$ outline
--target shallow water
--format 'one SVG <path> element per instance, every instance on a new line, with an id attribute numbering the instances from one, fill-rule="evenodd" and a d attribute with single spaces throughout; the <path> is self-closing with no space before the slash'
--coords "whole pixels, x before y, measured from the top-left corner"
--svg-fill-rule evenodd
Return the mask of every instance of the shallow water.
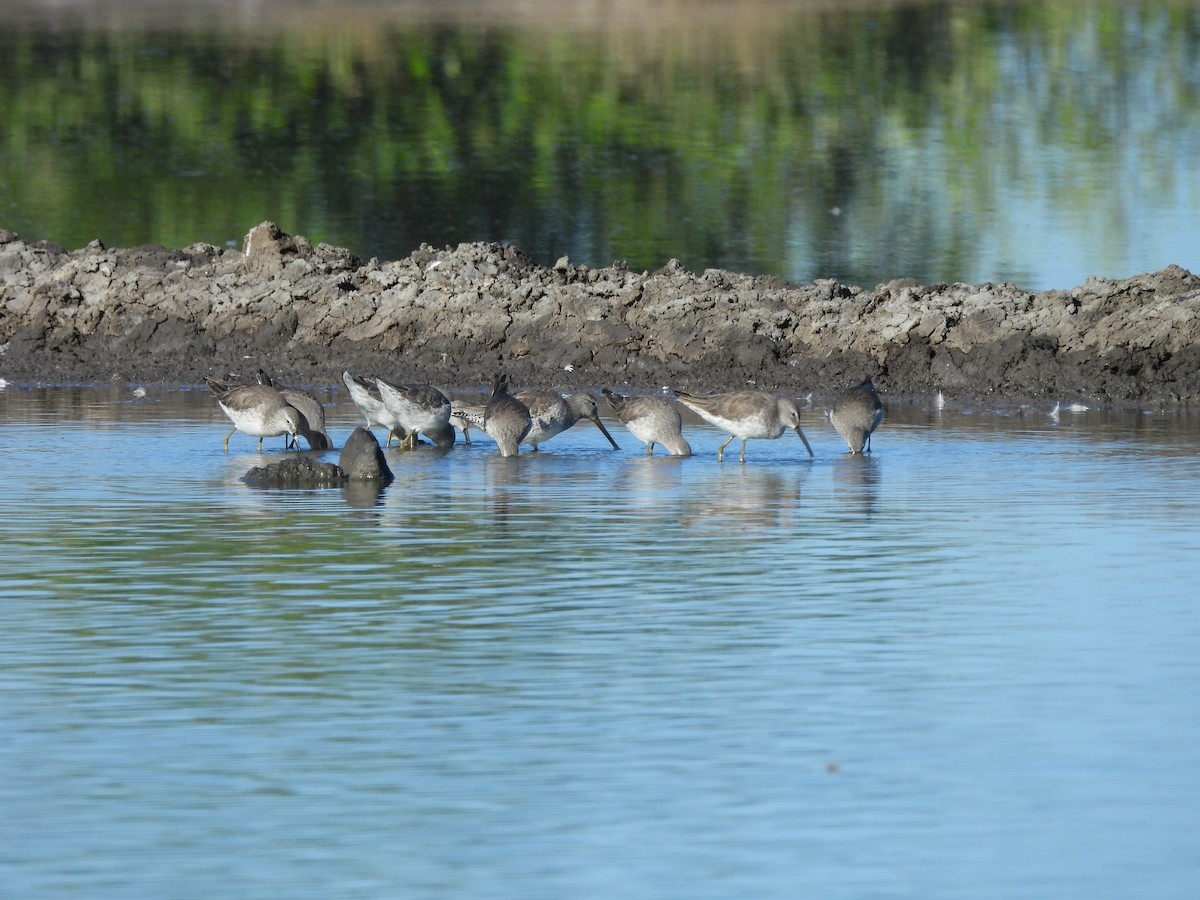
<path id="1" fill-rule="evenodd" d="M 485 436 L 447 452 L 388 453 L 398 480 L 381 495 L 251 489 L 238 479 L 250 466 L 282 458 L 281 440 L 234 437 L 224 453 L 225 420 L 205 391 L 156 392 L 139 401 L 117 388 L 17 390 L 0 391 L 0 722 L 1 877 L 8 897 L 445 896 L 1193 897 L 1200 882 L 1198 741 L 1200 477 L 1194 412 L 1004 411 L 893 403 L 870 458 L 852 459 L 817 410 L 805 422 L 817 458 L 809 463 L 796 437 L 750 443 L 745 466 L 714 460 L 721 436 L 688 420 L 693 459 L 648 458 L 614 419 L 618 453 L 586 422 L 534 454 L 501 461 Z M 349 403 L 331 391 L 331 431 L 338 447 L 359 418 Z"/>

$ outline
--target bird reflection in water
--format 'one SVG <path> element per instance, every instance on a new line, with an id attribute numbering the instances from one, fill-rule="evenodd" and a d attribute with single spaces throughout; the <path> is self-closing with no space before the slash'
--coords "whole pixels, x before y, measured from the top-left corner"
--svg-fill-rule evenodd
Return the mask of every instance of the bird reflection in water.
<path id="1" fill-rule="evenodd" d="M 511 456 L 491 455 L 484 462 L 484 481 L 492 512 L 492 521 L 499 526 L 507 526 L 514 513 L 529 504 L 528 487 L 529 467 L 519 458 Z"/>
<path id="2" fill-rule="evenodd" d="M 880 465 L 874 457 L 858 454 L 847 454 L 837 460 L 833 470 L 833 485 L 838 508 L 845 512 L 870 516 L 875 512 L 881 480 L 881 472 Z"/>
<path id="3" fill-rule="evenodd" d="M 681 524 L 689 528 L 709 528 L 735 534 L 740 530 L 763 530 L 789 526 L 797 520 L 801 505 L 801 489 L 811 469 L 797 466 L 788 470 L 744 468 L 718 470 L 703 480 L 688 484 L 689 499 L 684 502 Z"/>
<path id="4" fill-rule="evenodd" d="M 628 514 L 642 520 L 677 521 L 679 517 L 682 499 L 685 495 L 683 461 L 685 457 L 665 455 L 630 457 L 613 473 L 612 492 L 622 498 L 622 506 Z"/>

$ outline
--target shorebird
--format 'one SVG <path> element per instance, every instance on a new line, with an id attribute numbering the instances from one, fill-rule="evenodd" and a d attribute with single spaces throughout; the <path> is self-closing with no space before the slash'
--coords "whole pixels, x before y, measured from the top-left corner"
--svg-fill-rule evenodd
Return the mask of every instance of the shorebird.
<path id="1" fill-rule="evenodd" d="M 300 435 L 304 437 L 312 450 L 327 450 L 332 448 L 332 442 L 327 432 L 323 405 L 315 395 L 300 389 L 276 386 L 270 375 L 260 368 L 256 374 L 259 384 L 276 387 L 285 400 L 301 414 L 301 424 Z"/>
<path id="2" fill-rule="evenodd" d="M 272 386 L 258 384 L 231 386 L 207 377 L 204 381 L 217 398 L 222 410 L 235 425 L 225 438 L 223 446 L 227 452 L 229 440 L 237 430 L 258 437 L 258 451 L 262 452 L 262 442 L 265 437 L 288 435 L 293 441 L 301 431 L 301 414 L 283 398 L 282 394 Z"/>
<path id="3" fill-rule="evenodd" d="M 418 432 L 430 438 L 439 449 L 449 449 L 454 443 L 454 429 L 450 424 L 451 402 L 445 394 L 435 387 L 425 384 L 398 385 L 378 377 L 376 382 L 383 404 L 406 434 L 400 445 L 402 449 L 414 449 Z"/>
<path id="4" fill-rule="evenodd" d="M 718 462 L 722 461 L 724 448 L 736 437 L 741 438 L 742 444 L 739 461 L 744 463 L 746 443 L 751 438 L 778 439 L 787 428 L 795 429 L 812 458 L 813 452 L 800 426 L 800 410 L 796 401 L 765 392 L 745 390 L 704 396 L 698 396 L 679 391 L 674 392 L 679 401 L 712 424 L 731 435 L 718 451 Z"/>
<path id="5" fill-rule="evenodd" d="M 596 402 L 588 393 L 580 392 L 564 396 L 556 392 L 545 390 L 527 390 L 516 393 L 515 398 L 528 408 L 532 426 L 521 442 L 532 446 L 532 452 L 537 452 L 541 443 L 568 429 L 581 419 L 589 419 L 598 427 L 616 451 L 619 447 L 600 420 Z"/>
<path id="6" fill-rule="evenodd" d="M 681 418 L 677 409 L 664 398 L 644 396 L 625 396 L 603 388 L 602 393 L 622 424 L 639 440 L 645 443 L 646 456 L 652 456 L 655 444 L 662 444 L 672 456 L 691 456 L 691 447 L 681 434 Z"/>
<path id="7" fill-rule="evenodd" d="M 871 379 L 867 378 L 864 382 L 844 392 L 837 398 L 829 415 L 830 421 L 846 442 L 851 454 L 858 454 L 870 449 L 871 436 L 883 419 L 884 411 L 876 390 Z"/>
<path id="8" fill-rule="evenodd" d="M 528 407 L 507 392 L 506 378 L 501 375 L 496 378 L 491 397 L 485 409 L 484 428 L 486 432 L 497 444 L 500 455 L 504 457 L 513 456 L 519 454 L 519 444 L 527 435 L 532 425 L 532 421 Z"/>
<path id="9" fill-rule="evenodd" d="M 344 370 L 342 379 L 348 390 L 352 400 L 366 419 L 368 429 L 377 426 L 388 429 L 385 448 L 389 448 L 393 437 L 397 437 L 403 441 L 407 436 L 396 416 L 389 411 L 382 401 L 376 378 L 356 376 Z"/>
<path id="10" fill-rule="evenodd" d="M 484 430 L 484 415 L 486 407 L 482 405 L 455 405 L 452 400 L 452 407 L 450 419 L 451 426 L 462 433 L 465 444 L 471 444 L 470 429 L 474 428 Z"/>

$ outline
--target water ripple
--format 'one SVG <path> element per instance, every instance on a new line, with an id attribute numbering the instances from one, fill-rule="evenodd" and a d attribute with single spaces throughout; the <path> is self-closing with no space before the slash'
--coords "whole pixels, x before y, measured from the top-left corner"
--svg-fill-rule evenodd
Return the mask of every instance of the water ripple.
<path id="1" fill-rule="evenodd" d="M 629 894 L 632 883 L 666 896 L 784 895 L 798 886 L 815 895 L 1003 896 L 1013 887 L 1012 858 L 1031 893 L 1059 883 L 1105 897 L 1156 867 L 1155 896 L 1174 896 L 1199 873 L 1187 838 L 1197 827 L 1193 748 L 1200 726 L 1192 696 L 1200 622 L 1194 602 L 1200 474 L 1191 428 L 1030 428 L 1013 419 L 947 416 L 934 423 L 889 419 L 872 458 L 847 457 L 826 425 L 813 424 L 814 462 L 779 442 L 762 442 L 746 466 L 717 465 L 708 449 L 684 461 L 609 452 L 581 430 L 535 456 L 499 461 L 485 444 L 395 460 L 398 481 L 366 505 L 340 491 L 260 491 L 237 481 L 258 454 L 222 453 L 219 434 L 186 403 L 174 414 L 108 429 L 7 419 L 0 504 L 0 712 L 7 726 L 0 763 L 24 776 L 0 786 L 0 860 L 21 895 L 155 896 L 205 894 L 236 882 L 251 896 L 312 882 L 342 895 L 486 893 L 500 880 L 522 896 Z M 132 882 L 124 865 L 135 847 L 145 862 Z M 705 449 L 720 436 L 702 431 L 693 444 Z"/>

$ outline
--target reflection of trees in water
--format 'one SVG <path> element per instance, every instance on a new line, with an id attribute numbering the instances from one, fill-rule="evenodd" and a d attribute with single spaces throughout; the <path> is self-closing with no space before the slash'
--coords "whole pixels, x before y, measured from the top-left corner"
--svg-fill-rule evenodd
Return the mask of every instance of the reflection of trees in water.
<path id="1" fill-rule="evenodd" d="M 510 239 L 547 264 L 563 254 L 594 266 L 622 257 L 635 267 L 655 267 L 673 255 L 695 270 L 717 266 L 805 279 L 829 275 L 870 285 L 903 273 L 930 281 L 1005 274 L 973 272 L 982 246 L 1005 242 L 1007 195 L 1040 192 L 1075 220 L 1100 222 L 1097 244 L 1117 248 L 1131 226 L 1130 204 L 1185 190 L 1171 182 L 1200 129 L 1197 11 L 1142 4 L 931 4 L 808 10 L 763 3 L 715 19 L 683 4 L 680 21 L 627 29 L 615 15 L 598 30 L 473 26 L 399 19 L 340 21 L 336 30 L 267 27 L 263 32 L 178 31 L 5 29 L 0 36 L 0 155 L 18 163 L 0 175 L 0 191 L 11 203 L 6 226 L 77 247 L 98 236 L 110 245 L 236 240 L 266 212 L 289 229 L 380 257 L 401 258 L 422 242 Z M 1112 191 L 1131 172 L 1146 191 Z M 1056 176 L 1046 159 L 1061 159 L 1060 170 L 1088 178 Z M 110 198 L 124 198 L 114 217 Z"/>

